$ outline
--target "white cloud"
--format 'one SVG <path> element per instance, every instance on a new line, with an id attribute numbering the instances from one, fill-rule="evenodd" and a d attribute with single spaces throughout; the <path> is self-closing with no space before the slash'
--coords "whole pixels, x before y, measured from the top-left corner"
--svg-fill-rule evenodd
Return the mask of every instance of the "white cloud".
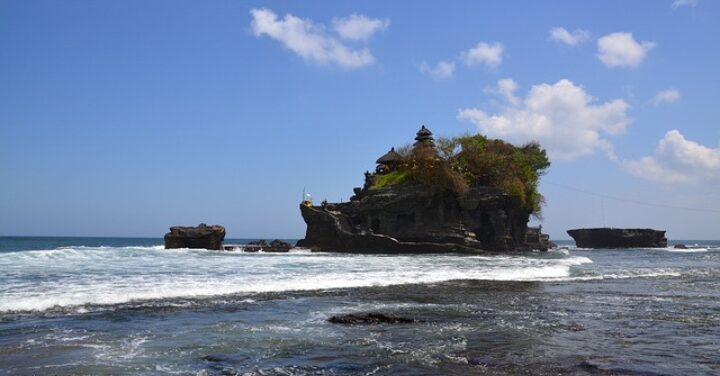
<path id="1" fill-rule="evenodd" d="M 720 147 L 710 148 L 686 139 L 678 130 L 670 130 L 659 142 L 654 156 L 647 156 L 637 160 L 624 161 L 623 164 L 626 170 L 636 176 L 649 180 L 667 184 L 695 183 L 705 181 L 720 180 Z"/>
<path id="2" fill-rule="evenodd" d="M 507 98 L 507 104 L 498 114 L 490 115 L 480 109 L 472 108 L 458 110 L 458 119 L 471 121 L 483 132 L 489 135 L 506 139 L 516 144 L 537 141 L 546 149 L 553 160 L 573 160 L 580 157 L 593 154 L 598 150 L 606 152 L 611 159 L 615 159 L 611 143 L 600 134 L 615 135 L 623 132 L 630 121 L 626 114 L 629 107 L 625 101 L 618 99 L 600 104 L 581 87 L 566 79 L 561 80 L 552 85 L 545 83 L 533 86 L 524 100 L 514 99 L 517 86 L 514 81 L 506 79 L 499 82 L 497 92 Z"/>
<path id="3" fill-rule="evenodd" d="M 680 94 L 677 90 L 673 89 L 669 89 L 658 92 L 655 96 L 650 102 L 656 105 L 666 103 L 674 103 L 678 102 L 681 98 Z"/>
<path id="4" fill-rule="evenodd" d="M 698 4 L 698 0 L 674 0 L 671 5 L 672 9 L 674 10 L 680 7 L 687 6 L 694 7 Z"/>
<path id="5" fill-rule="evenodd" d="M 498 81 L 495 87 L 489 87 L 484 90 L 486 93 L 495 94 L 500 96 L 513 106 L 519 104 L 519 99 L 514 94 L 518 87 L 518 84 L 513 80 L 509 78 L 505 78 Z"/>
<path id="6" fill-rule="evenodd" d="M 367 40 L 376 32 L 385 30 L 391 22 L 387 19 L 382 20 L 369 18 L 365 15 L 353 14 L 345 18 L 337 18 L 333 19 L 333 28 L 341 38 L 351 40 Z"/>
<path id="7" fill-rule="evenodd" d="M 433 78 L 437 80 L 446 79 L 452 78 L 455 70 L 455 62 L 441 61 L 433 67 L 430 66 L 426 63 L 422 63 L 420 66 L 420 71 L 429 75 Z"/>
<path id="8" fill-rule="evenodd" d="M 281 42 L 284 46 L 301 56 L 306 60 L 321 64 L 336 64 L 345 68 L 359 68 L 373 64 L 375 60 L 373 56 L 367 48 L 359 49 L 353 49 L 343 44 L 333 37 L 326 34 L 324 26 L 315 24 L 310 20 L 302 19 L 287 13 L 282 20 L 272 11 L 268 9 L 252 9 L 250 12 L 253 18 L 251 25 L 252 31 L 256 37 L 266 35 Z"/>
<path id="9" fill-rule="evenodd" d="M 492 68 L 497 67 L 502 61 L 502 56 L 504 48 L 502 44 L 497 42 L 490 44 L 484 42 L 480 42 L 474 47 L 466 51 L 461 53 L 461 55 L 468 66 L 479 64 L 485 64 Z"/>
<path id="10" fill-rule="evenodd" d="M 632 33 L 620 32 L 615 32 L 602 37 L 598 41 L 598 57 L 607 67 L 637 67 L 644 59 L 648 51 L 655 47 L 656 43 L 647 41 L 643 41 L 639 43 L 634 39 Z"/>
<path id="11" fill-rule="evenodd" d="M 555 27 L 550 30 L 550 38 L 557 41 L 564 43 L 568 45 L 573 46 L 581 44 L 589 40 L 590 36 L 589 32 L 585 30 L 577 29 L 571 33 L 567 30 L 561 27 Z"/>

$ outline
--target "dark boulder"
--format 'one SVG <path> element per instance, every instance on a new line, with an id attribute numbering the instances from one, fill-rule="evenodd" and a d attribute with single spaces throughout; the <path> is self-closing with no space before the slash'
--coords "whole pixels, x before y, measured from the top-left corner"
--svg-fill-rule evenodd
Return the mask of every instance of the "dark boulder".
<path id="1" fill-rule="evenodd" d="M 673 247 L 676 249 L 688 249 L 688 247 L 684 244 L 677 244 Z"/>
<path id="2" fill-rule="evenodd" d="M 667 247 L 667 239 L 664 230 L 643 229 L 603 228 L 585 228 L 568 230 L 567 233 L 575 240 L 577 247 L 588 248 L 629 248 L 633 247 L 652 248 L 656 248 Z"/>
<path id="3" fill-rule="evenodd" d="M 224 227 L 219 225 L 213 225 L 209 226 L 203 223 L 195 227 L 191 226 L 174 226 L 170 228 L 170 232 L 164 235 L 165 249 L 186 248 L 198 248 L 214 250 L 223 250 L 223 243 L 226 232 Z"/>
<path id="4" fill-rule="evenodd" d="M 290 252 L 288 251 L 294 247 L 292 245 L 286 242 L 276 239 L 269 243 L 265 240 L 260 240 L 248 242 L 247 244 L 242 247 L 245 252 L 256 252 L 260 251 L 267 252 Z"/>
<path id="5" fill-rule="evenodd" d="M 355 325 L 365 325 L 388 324 L 397 324 L 416 323 L 418 320 L 399 316 L 387 315 L 380 313 L 366 313 L 364 314 L 349 314 L 337 315 L 330 317 L 327 321 L 334 324 Z"/>
<path id="6" fill-rule="evenodd" d="M 289 250 L 293 248 L 293 245 L 289 243 L 276 239 L 269 243 L 269 247 L 264 249 L 262 249 L 266 252 L 289 252 Z"/>

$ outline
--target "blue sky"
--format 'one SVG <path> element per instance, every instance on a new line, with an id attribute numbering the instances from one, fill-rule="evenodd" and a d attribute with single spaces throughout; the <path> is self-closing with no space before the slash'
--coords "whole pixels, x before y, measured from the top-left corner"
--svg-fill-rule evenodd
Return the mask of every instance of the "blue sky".
<path id="1" fill-rule="evenodd" d="M 444 136 L 479 132 L 519 143 L 535 139 L 548 148 L 553 164 L 540 187 L 546 198 L 543 226 L 554 239 L 567 238 L 566 228 L 600 226 L 664 228 L 671 239 L 719 239 L 720 231 L 720 131 L 717 101 L 720 96 L 720 24 L 720 3 L 714 1 L 578 2 L 565 1 L 439 2 L 353 2 L 119 1 L 5 1 L 0 7 L 0 235 L 161 236 L 170 225 L 206 222 L 226 225 L 229 237 L 302 238 L 305 228 L 297 207 L 304 186 L 319 200 L 347 200 L 375 159 L 392 147 L 409 143 L 421 124 Z"/>

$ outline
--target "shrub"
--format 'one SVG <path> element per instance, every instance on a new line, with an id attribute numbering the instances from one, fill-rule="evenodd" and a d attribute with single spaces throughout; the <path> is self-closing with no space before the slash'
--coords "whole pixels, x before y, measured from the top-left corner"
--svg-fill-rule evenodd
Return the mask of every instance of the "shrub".
<path id="1" fill-rule="evenodd" d="M 407 146 L 400 148 L 404 159 L 398 170 L 385 175 L 377 176 L 373 189 L 395 184 L 414 183 L 432 187 L 437 191 L 448 192 L 460 195 L 464 193 L 472 186 L 490 186 L 502 189 L 518 207 L 525 209 L 539 217 L 544 199 L 537 190 L 540 178 L 550 165 L 545 151 L 535 142 L 518 147 L 500 140 L 487 138 L 481 135 L 465 135 L 452 138 L 438 138 L 435 149 L 426 146 L 414 147 Z"/>

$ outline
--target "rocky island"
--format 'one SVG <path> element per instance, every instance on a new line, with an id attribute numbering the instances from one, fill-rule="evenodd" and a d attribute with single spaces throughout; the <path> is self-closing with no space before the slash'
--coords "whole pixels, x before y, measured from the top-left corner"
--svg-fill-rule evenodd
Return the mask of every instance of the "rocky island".
<path id="1" fill-rule="evenodd" d="M 194 248 L 216 250 L 223 250 L 223 242 L 226 234 L 225 227 L 218 225 L 213 225 L 209 226 L 204 223 L 202 223 L 197 226 L 176 226 L 170 227 L 170 231 L 164 235 L 165 249 L 188 248 Z"/>
<path id="2" fill-rule="evenodd" d="M 575 240 L 577 247 L 588 248 L 629 248 L 633 247 L 652 248 L 658 248 L 667 247 L 667 239 L 664 230 L 645 229 L 631 228 L 627 229 L 619 228 L 584 228 L 568 230 L 567 233 Z"/>
<path id="3" fill-rule="evenodd" d="M 520 147 L 479 135 L 434 139 L 430 130 L 424 126 L 416 133 L 415 144 L 389 151 L 377 159 L 374 173 L 366 172 L 364 186 L 355 188 L 350 202 L 315 205 L 308 199 L 299 206 L 307 227 L 305 238 L 298 241 L 297 246 L 333 252 L 388 253 L 439 253 L 448 252 L 465 253 L 498 252 L 548 248 L 548 237 L 538 228 L 527 228 L 531 214 L 539 215 L 542 197 L 537 190 L 539 178 L 550 165 L 545 152 L 537 143 L 531 143 Z"/>

